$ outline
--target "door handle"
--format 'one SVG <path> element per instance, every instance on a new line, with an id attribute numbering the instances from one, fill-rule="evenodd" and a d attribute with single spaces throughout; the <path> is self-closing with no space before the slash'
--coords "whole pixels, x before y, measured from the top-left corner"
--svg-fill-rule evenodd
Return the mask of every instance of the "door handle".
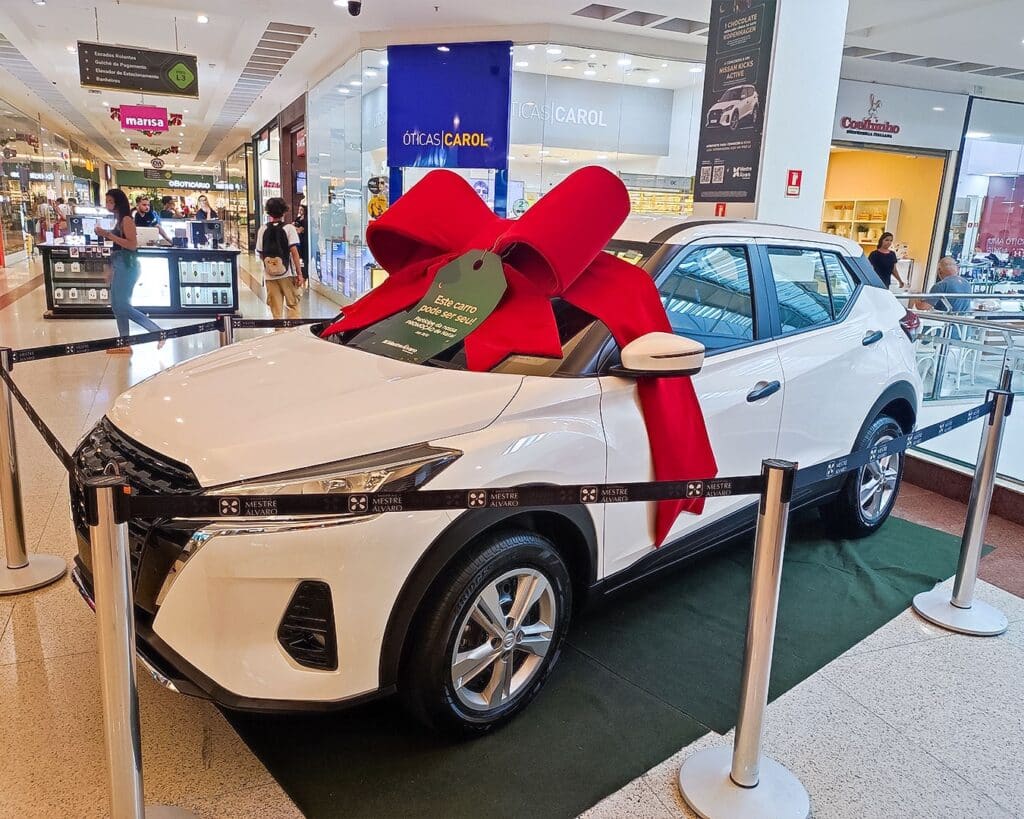
<path id="1" fill-rule="evenodd" d="M 882 332 L 878 330 L 870 331 L 866 333 L 862 340 L 862 346 L 868 346 L 874 344 L 882 340 L 884 336 Z"/>
<path id="2" fill-rule="evenodd" d="M 759 382 L 752 391 L 747 394 L 746 398 L 747 402 L 754 402 L 770 396 L 777 392 L 781 389 L 781 384 L 778 380 L 769 382 Z"/>

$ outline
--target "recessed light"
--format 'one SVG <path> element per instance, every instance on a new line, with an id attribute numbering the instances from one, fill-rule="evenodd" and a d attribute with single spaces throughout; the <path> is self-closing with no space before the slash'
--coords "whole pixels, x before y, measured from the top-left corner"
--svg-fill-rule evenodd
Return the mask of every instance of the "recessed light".
<path id="1" fill-rule="evenodd" d="M 531 51 L 535 50 L 537 46 L 534 44 L 532 44 L 527 46 L 527 49 Z"/>
<path id="2" fill-rule="evenodd" d="M 667 68 L 669 67 L 669 63 L 667 62 L 662 62 L 661 65 L 662 68 Z"/>
<path id="3" fill-rule="evenodd" d="M 628 66 L 632 64 L 632 59 L 625 57 L 617 59 L 617 64 L 620 66 Z"/>
<path id="4" fill-rule="evenodd" d="M 573 66 L 568 64 L 562 66 L 562 70 L 573 70 Z"/>
<path id="5" fill-rule="evenodd" d="M 703 72 L 703 67 L 701 66 L 694 66 L 689 69 L 690 74 L 691 73 L 699 73 Z"/>
<path id="6" fill-rule="evenodd" d="M 46 0 L 33 0 L 33 3 L 38 6 L 42 6 L 46 5 Z"/>
<path id="7" fill-rule="evenodd" d="M 442 45 L 437 47 L 438 52 L 449 52 L 450 48 L 447 46 Z"/>
<path id="8" fill-rule="evenodd" d="M 597 58 L 597 54 L 595 53 L 590 53 L 588 56 L 589 59 L 593 59 L 592 60 Z"/>
<path id="9" fill-rule="evenodd" d="M 593 69 L 587 69 L 582 73 L 586 76 L 595 76 L 597 73 L 597 71 Z"/>
<path id="10" fill-rule="evenodd" d="M 372 78 L 378 76 L 378 70 L 370 68 L 364 71 L 364 75 L 369 78 Z"/>
<path id="11" fill-rule="evenodd" d="M 384 68 L 388 66 L 388 61 L 386 58 L 382 58 L 380 63 L 380 67 Z"/>
<path id="12" fill-rule="evenodd" d="M 515 63 L 515 66 L 519 68 L 525 68 L 529 66 L 529 62 L 525 60 L 520 60 Z"/>
<path id="13" fill-rule="evenodd" d="M 197 17 L 197 23 L 201 24 L 205 24 L 209 22 L 208 16 L 204 14 L 199 14 Z"/>
<path id="14" fill-rule="evenodd" d="M 70 46 L 67 46 L 67 51 L 72 54 L 76 54 L 77 52 L 77 47 L 72 45 L 68 45 Z"/>
<path id="15" fill-rule="evenodd" d="M 541 150 L 537 153 L 541 156 L 546 156 L 550 154 L 550 150 Z"/>
<path id="16" fill-rule="evenodd" d="M 353 80 L 351 81 L 350 81 L 349 85 L 353 87 L 361 87 L 363 83 L 359 80 Z"/>
<path id="17" fill-rule="evenodd" d="M 969 131 L 964 135 L 970 139 L 986 139 L 992 136 L 990 133 L 978 131 Z"/>
<path id="18" fill-rule="evenodd" d="M 609 156 L 605 154 L 601 154 L 596 157 L 597 160 L 602 161 L 607 160 Z"/>
<path id="19" fill-rule="evenodd" d="M 350 89 L 342 87 L 342 88 L 337 89 L 340 94 L 346 94 L 344 95 L 351 94 Z"/>
<path id="20" fill-rule="evenodd" d="M 563 52 L 561 48 L 555 47 L 550 47 L 546 49 L 546 53 L 554 56 L 561 55 Z"/>
<path id="21" fill-rule="evenodd" d="M 569 161 L 570 160 L 566 158 L 562 158 L 558 161 L 563 164 L 567 164 Z"/>
<path id="22" fill-rule="evenodd" d="M 931 110 L 938 112 L 942 112 L 946 109 L 945 108 L 941 106 L 934 106 Z"/>
<path id="23" fill-rule="evenodd" d="M 110 103 L 105 101 L 101 104 L 105 107 L 110 107 Z"/>
<path id="24" fill-rule="evenodd" d="M 652 77 L 647 78 L 646 82 L 649 84 L 659 84 L 661 81 L 659 77 L 654 76 Z"/>
<path id="25" fill-rule="evenodd" d="M 183 109 L 183 113 L 187 114 L 188 112 L 189 114 L 189 109 Z"/>

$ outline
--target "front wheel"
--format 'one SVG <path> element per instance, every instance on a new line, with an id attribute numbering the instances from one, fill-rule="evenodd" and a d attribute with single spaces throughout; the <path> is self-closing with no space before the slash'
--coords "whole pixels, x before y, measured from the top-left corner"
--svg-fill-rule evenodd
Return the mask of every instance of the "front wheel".
<path id="1" fill-rule="evenodd" d="M 480 735 L 511 719 L 538 694 L 559 655 L 569 623 L 572 601 L 571 581 L 565 562 L 547 539 L 525 530 L 495 534 L 465 558 L 421 610 L 421 626 L 413 632 L 400 687 L 403 698 L 414 714 L 431 727 L 464 736 Z"/>
<path id="2" fill-rule="evenodd" d="M 879 529 L 887 519 L 895 504 L 902 478 L 904 465 L 904 453 L 882 456 L 849 474 L 839 495 L 825 507 L 825 519 L 831 531 L 840 536 L 857 538 L 866 537 Z M 854 451 L 871 448 L 888 442 L 904 434 L 903 429 L 895 419 L 884 415 L 878 417 L 865 431 L 855 445 Z"/>

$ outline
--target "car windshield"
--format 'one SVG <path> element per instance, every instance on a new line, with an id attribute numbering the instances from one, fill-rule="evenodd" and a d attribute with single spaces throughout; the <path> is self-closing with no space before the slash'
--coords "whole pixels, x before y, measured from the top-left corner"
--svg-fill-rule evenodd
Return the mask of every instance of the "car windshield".
<path id="1" fill-rule="evenodd" d="M 551 302 L 557 325 L 562 349 L 562 358 L 516 355 L 509 356 L 490 371 L 498 373 L 522 375 L 545 376 L 558 374 L 565 361 L 597 320 L 591 315 L 560 298 L 553 298 Z M 633 264 L 644 266 L 659 246 L 641 242 L 613 241 L 606 248 L 607 252 Z M 461 341 L 425 362 L 425 365 L 450 369 L 467 369 L 465 344 Z M 332 335 L 327 340 L 353 348 L 381 355 L 381 347 L 369 348 L 373 327 L 362 330 Z"/>
<path id="2" fill-rule="evenodd" d="M 739 101 L 742 97 L 742 88 L 735 88 L 728 91 L 720 98 L 720 102 L 733 101 Z"/>

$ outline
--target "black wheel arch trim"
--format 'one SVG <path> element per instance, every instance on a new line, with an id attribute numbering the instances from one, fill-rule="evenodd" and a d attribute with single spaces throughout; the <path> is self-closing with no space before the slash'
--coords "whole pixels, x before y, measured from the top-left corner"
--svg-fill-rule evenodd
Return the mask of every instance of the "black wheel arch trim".
<path id="1" fill-rule="evenodd" d="M 469 510 L 458 516 L 431 544 L 419 559 L 403 585 L 388 620 L 381 649 L 379 686 L 387 688 L 397 685 L 407 635 L 413 626 L 413 618 L 434 584 L 468 544 L 491 530 L 520 521 L 524 528 L 531 528 L 530 519 L 539 513 L 549 520 L 560 518 L 559 525 L 571 526 L 585 544 L 588 563 L 583 588 L 574 588 L 574 592 L 585 600 L 589 589 L 596 584 L 599 559 L 597 536 L 593 519 L 584 505 L 539 510 L 518 508 Z"/>

